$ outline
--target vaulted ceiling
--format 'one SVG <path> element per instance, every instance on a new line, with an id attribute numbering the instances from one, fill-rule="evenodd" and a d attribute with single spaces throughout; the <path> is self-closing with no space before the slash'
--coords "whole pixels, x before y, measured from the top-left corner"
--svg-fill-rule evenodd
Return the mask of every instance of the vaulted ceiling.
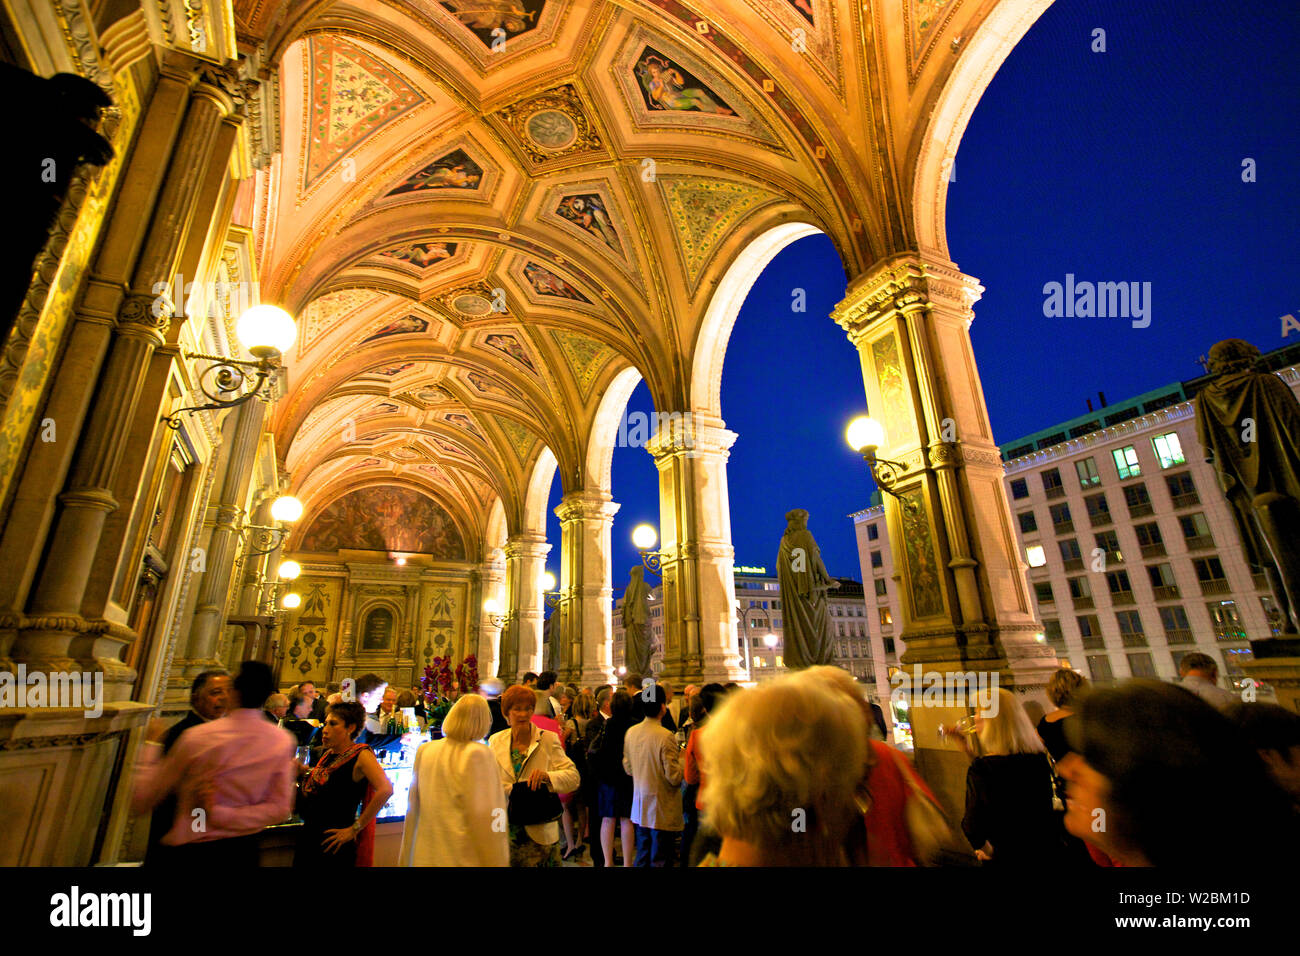
<path id="1" fill-rule="evenodd" d="M 580 482 L 600 398 L 618 374 L 635 366 L 662 410 L 689 408 L 693 355 L 713 288 L 754 237 L 782 223 L 807 222 L 831 237 L 851 278 L 889 254 L 916 247 L 912 184 L 931 112 L 963 46 L 999 0 L 711 0 L 687 5 L 676 0 L 236 0 L 236 27 L 246 53 L 256 49 L 280 81 L 281 150 L 257 176 L 254 223 L 263 299 L 278 302 L 298 315 L 300 338 L 288 360 L 290 393 L 277 409 L 275 428 L 297 491 L 314 511 L 351 489 L 380 482 L 418 487 L 444 503 L 479 547 L 493 502 L 500 497 L 511 533 L 522 529 L 528 478 L 545 447 L 552 449 L 568 492 Z"/>

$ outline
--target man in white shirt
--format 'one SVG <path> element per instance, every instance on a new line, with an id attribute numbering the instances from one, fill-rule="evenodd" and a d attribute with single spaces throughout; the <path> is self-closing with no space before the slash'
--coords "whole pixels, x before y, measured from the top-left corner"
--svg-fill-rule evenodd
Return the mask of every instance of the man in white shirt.
<path id="1" fill-rule="evenodd" d="M 1221 711 L 1232 704 L 1240 702 L 1240 698 L 1217 685 L 1217 664 L 1208 654 L 1193 652 L 1185 655 L 1181 660 L 1179 666 L 1181 685 Z"/>
<path id="2" fill-rule="evenodd" d="M 624 745 L 623 767 L 635 781 L 632 819 L 636 827 L 636 851 L 635 866 L 667 867 L 673 865 L 677 839 L 684 827 L 680 787 L 683 777 L 681 752 L 674 734 L 665 728 L 661 722 L 666 709 L 666 694 L 661 686 L 648 682 L 641 694 L 641 705 L 645 715 L 642 721 L 628 730 Z"/>

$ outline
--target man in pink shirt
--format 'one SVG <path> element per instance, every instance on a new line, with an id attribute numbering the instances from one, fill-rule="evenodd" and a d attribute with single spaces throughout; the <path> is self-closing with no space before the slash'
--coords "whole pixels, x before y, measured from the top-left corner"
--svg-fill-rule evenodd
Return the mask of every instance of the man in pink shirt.
<path id="1" fill-rule="evenodd" d="M 167 864 L 185 868 L 198 865 L 257 866 L 259 833 L 264 827 L 287 820 L 292 812 L 295 740 L 289 732 L 266 721 L 260 710 L 275 688 L 269 666 L 256 661 L 245 661 L 232 685 L 232 709 L 226 717 L 188 729 L 164 758 L 159 743 L 167 727 L 160 721 L 152 721 L 137 767 L 132 809 L 139 814 L 148 811 L 173 791 L 177 796 L 177 813 L 171 829 L 162 837 L 162 844 L 175 848 Z"/>

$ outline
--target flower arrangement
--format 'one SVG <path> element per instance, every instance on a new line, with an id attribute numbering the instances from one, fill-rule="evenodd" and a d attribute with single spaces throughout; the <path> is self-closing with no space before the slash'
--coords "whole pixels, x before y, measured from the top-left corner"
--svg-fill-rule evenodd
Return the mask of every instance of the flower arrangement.
<path id="1" fill-rule="evenodd" d="M 420 682 L 423 691 L 430 728 L 440 732 L 442 722 L 452 706 L 451 694 L 453 679 L 450 657 L 435 657 L 430 665 L 426 667 Z"/>
<path id="2" fill-rule="evenodd" d="M 471 654 L 458 664 L 455 671 L 456 681 L 462 695 L 476 693 L 479 687 L 479 679 L 476 656 Z"/>

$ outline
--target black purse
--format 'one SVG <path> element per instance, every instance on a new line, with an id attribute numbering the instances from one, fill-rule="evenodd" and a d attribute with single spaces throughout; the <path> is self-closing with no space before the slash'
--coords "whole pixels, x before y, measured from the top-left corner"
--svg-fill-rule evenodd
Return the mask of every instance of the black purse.
<path id="1" fill-rule="evenodd" d="M 527 826 L 548 823 L 559 819 L 563 812 L 563 807 L 557 794 L 545 787 L 534 790 L 516 776 L 516 780 L 510 792 L 508 800 L 508 822 L 513 825 Z"/>

